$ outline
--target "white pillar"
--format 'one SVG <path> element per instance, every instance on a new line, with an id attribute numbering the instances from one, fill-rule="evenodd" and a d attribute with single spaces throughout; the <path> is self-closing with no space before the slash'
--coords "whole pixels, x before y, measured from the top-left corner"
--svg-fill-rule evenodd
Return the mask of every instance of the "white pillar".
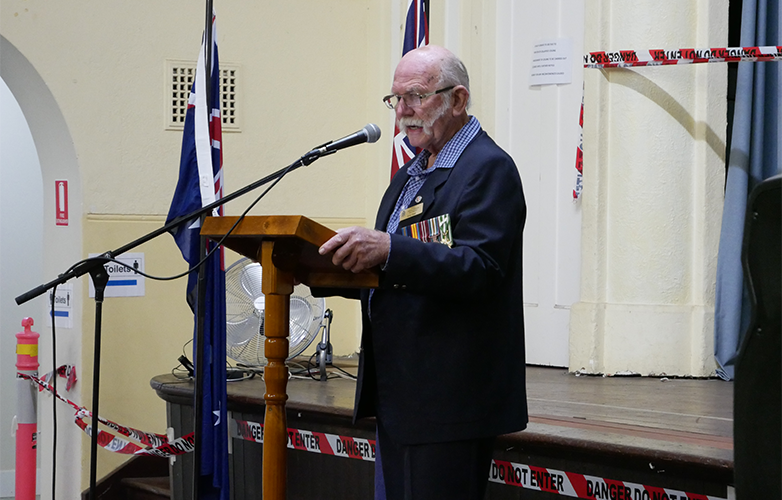
<path id="1" fill-rule="evenodd" d="M 632 373 L 706 376 L 713 373 L 713 330 L 714 288 L 724 174 L 727 69 L 725 63 L 602 70 L 586 69 L 581 301 L 572 306 L 569 369 L 597 373 Z M 727 1 L 636 1 L 600 0 L 586 3 L 586 51 L 723 47 L 727 42 Z"/>

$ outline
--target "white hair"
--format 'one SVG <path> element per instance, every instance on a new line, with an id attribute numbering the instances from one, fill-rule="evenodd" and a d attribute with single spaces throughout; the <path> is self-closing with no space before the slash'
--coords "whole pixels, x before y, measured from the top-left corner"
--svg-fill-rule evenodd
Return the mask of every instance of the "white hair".
<path id="1" fill-rule="evenodd" d="M 451 53 L 448 53 L 441 62 L 440 67 L 440 75 L 438 88 L 461 85 L 467 89 L 468 93 L 467 109 L 469 109 L 471 103 L 469 77 L 467 70 L 464 64 L 458 57 Z M 451 92 L 442 94 L 449 107 L 451 103 Z"/>

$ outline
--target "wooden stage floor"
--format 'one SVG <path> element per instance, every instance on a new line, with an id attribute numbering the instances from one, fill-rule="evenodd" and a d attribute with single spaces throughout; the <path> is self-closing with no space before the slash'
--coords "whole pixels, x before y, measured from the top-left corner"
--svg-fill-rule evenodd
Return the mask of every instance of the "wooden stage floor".
<path id="1" fill-rule="evenodd" d="M 733 481 L 733 383 L 715 379 L 576 376 L 562 368 L 530 367 L 526 370 L 530 423 L 525 431 L 500 437 L 495 454 L 487 498 L 550 498 L 566 496 L 585 498 L 623 498 L 622 487 L 627 498 L 650 499 L 704 498 L 721 499 L 730 497 L 729 488 Z M 348 420 L 352 414 L 355 381 L 344 378 L 333 378 L 324 382 L 293 378 L 288 383 L 288 427 L 312 428 L 312 422 L 339 422 L 324 430 L 373 440 L 373 422 L 367 421 L 353 428 Z M 251 380 L 229 383 L 229 409 L 245 418 L 250 414 L 262 415 L 264 385 L 259 376 Z M 161 397 L 170 403 L 187 405 L 192 396 L 192 383 L 179 381 L 168 374 L 152 379 L 152 385 Z M 335 360 L 336 365 L 355 374 L 351 360 Z M 559 476 L 566 477 L 573 486 L 563 487 L 552 481 Z M 308 415 L 316 415 L 315 420 L 306 420 Z M 543 473 L 551 480 L 545 484 Z"/>
<path id="2" fill-rule="evenodd" d="M 732 469 L 733 455 L 733 383 L 717 379 L 577 376 L 562 369 L 534 367 L 527 367 L 527 382 L 530 423 L 525 433 L 545 435 L 550 441 L 555 435 L 569 440 L 571 445 L 581 441 L 599 449 L 619 449 L 628 454 L 639 453 Z"/>

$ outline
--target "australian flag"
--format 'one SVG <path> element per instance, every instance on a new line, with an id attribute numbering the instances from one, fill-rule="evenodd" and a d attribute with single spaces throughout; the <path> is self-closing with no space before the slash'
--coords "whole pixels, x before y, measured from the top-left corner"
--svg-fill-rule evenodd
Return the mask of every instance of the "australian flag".
<path id="1" fill-rule="evenodd" d="M 402 55 L 416 48 L 429 44 L 428 10 L 428 0 L 410 0 L 407 13 Z M 392 156 L 391 177 L 406 163 L 414 157 L 416 153 L 405 135 L 404 136 L 395 125 Z"/>
<path id="2" fill-rule="evenodd" d="M 228 453 L 227 449 L 226 354 L 225 270 L 222 251 L 218 250 L 206 261 L 205 270 L 207 292 L 204 307 L 204 346 L 197 345 L 194 334 L 194 354 L 199 349 L 203 350 L 203 371 L 196 366 L 197 373 L 201 373 L 204 391 L 201 407 L 202 413 L 201 439 L 196 444 L 196 453 L 200 454 L 201 467 L 198 489 L 200 499 L 229 500 Z M 209 76 L 211 109 L 207 109 L 206 84 L 205 41 L 201 46 L 194 81 L 189 98 L 185 121 L 178 182 L 167 218 L 167 223 L 212 203 L 222 197 L 223 180 L 221 140 L 220 89 L 216 28 L 214 15 L 212 21 L 212 55 Z M 200 220 L 196 218 L 184 221 L 171 232 L 191 270 L 203 257 L 200 250 Z M 189 275 L 187 287 L 187 300 L 197 319 L 197 271 Z M 216 210 L 212 215 L 221 215 L 221 211 Z"/>

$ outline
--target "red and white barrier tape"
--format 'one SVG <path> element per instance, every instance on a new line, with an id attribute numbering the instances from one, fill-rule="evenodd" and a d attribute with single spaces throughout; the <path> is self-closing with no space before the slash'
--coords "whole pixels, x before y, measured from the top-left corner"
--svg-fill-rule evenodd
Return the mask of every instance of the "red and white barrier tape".
<path id="1" fill-rule="evenodd" d="M 666 488 L 656 487 L 580 474 L 514 463 L 508 461 L 492 460 L 488 481 L 575 498 L 586 499 L 609 500 L 726 500 L 721 497 L 690 493 Z"/>
<path id="2" fill-rule="evenodd" d="M 99 430 L 97 443 L 103 448 L 116 453 L 167 457 L 185 454 L 194 450 L 194 434 L 191 433 L 168 443 L 165 435 L 145 432 L 110 421 L 99 416 L 99 422 L 120 434 L 146 445 L 147 449 L 105 431 Z M 375 462 L 375 442 L 371 440 L 290 428 L 288 428 L 288 448 L 305 451 Z M 38 385 L 41 390 L 46 390 L 53 394 L 56 398 L 75 409 L 74 421 L 87 435 L 92 436 L 92 426 L 85 420 L 93 417 L 91 412 L 54 391 L 53 387 L 37 377 L 18 373 L 17 376 L 30 380 Z M 231 419 L 230 424 L 231 433 L 233 437 L 263 444 L 263 424 L 241 420 Z M 62 366 L 57 372 L 61 376 L 72 373 L 75 381 L 75 370 L 65 370 Z"/>
<path id="3" fill-rule="evenodd" d="M 759 46 L 757 47 L 740 47 L 693 49 L 675 49 L 623 50 L 611 52 L 600 51 L 592 52 L 584 56 L 584 68 L 600 69 L 689 64 L 700 63 L 782 61 L 782 46 Z M 583 179 L 582 167 L 583 163 L 583 88 L 581 114 L 579 122 L 582 133 L 576 161 L 576 177 L 573 198 L 574 202 L 580 198 Z"/>
<path id="4" fill-rule="evenodd" d="M 544 468 L 513 463 L 508 461 L 492 460 L 488 479 L 493 482 L 577 498 L 598 500 L 726 500 L 720 497 L 689 493 L 671 489 L 651 486 Z M 289 428 L 288 433 L 288 448 L 328 455 L 365 460 L 375 462 L 375 441 L 371 440 Z M 230 429 L 232 437 L 258 443 L 263 443 L 263 424 L 248 421 L 232 420 Z"/>
<path id="5" fill-rule="evenodd" d="M 176 439 L 169 443 L 165 443 L 146 448 L 142 447 L 118 437 L 106 431 L 99 430 L 98 437 L 98 444 L 105 449 L 116 453 L 140 455 L 149 455 L 167 458 L 172 456 L 181 455 L 194 451 L 195 447 L 194 442 L 195 441 L 194 432 Z M 84 421 L 84 417 L 88 417 L 89 411 L 82 414 L 78 413 L 75 417 L 75 422 L 88 436 L 92 437 L 92 426 Z M 115 426 L 119 429 L 129 429 L 105 420 L 99 417 L 99 421 L 105 425 L 110 426 Z M 165 436 L 155 435 L 155 436 L 165 438 Z"/>
<path id="6" fill-rule="evenodd" d="M 375 462 L 375 441 L 362 438 L 350 437 L 298 429 L 288 428 L 288 448 L 316 453 Z M 232 437 L 263 444 L 263 424 L 255 422 L 232 419 L 230 423 L 230 430 Z"/>
<path id="7" fill-rule="evenodd" d="M 583 82 L 582 85 L 582 98 L 579 122 L 579 142 L 577 147 L 575 168 L 577 172 L 573 192 L 572 194 L 574 202 L 578 200 L 581 195 L 583 187 L 583 127 L 584 105 L 584 93 Z"/>
<path id="8" fill-rule="evenodd" d="M 145 448 L 125 440 L 105 431 L 99 430 L 98 435 L 98 445 L 110 451 L 125 454 L 168 456 L 186 453 L 193 450 L 193 435 L 180 437 L 169 444 L 165 435 L 144 432 L 133 428 L 124 426 L 98 416 L 99 422 L 120 434 L 141 443 L 150 448 Z M 92 428 L 84 419 L 92 419 L 92 414 L 89 410 L 58 394 L 51 385 L 36 377 L 17 372 L 18 377 L 30 380 L 38 385 L 40 390 L 46 390 L 53 394 L 56 398 L 72 407 L 75 411 L 74 419 L 76 424 L 86 433 L 91 436 Z M 58 370 L 58 375 L 75 380 L 75 369 L 65 370 L 61 366 Z M 50 380 L 52 374 L 47 374 Z M 71 387 L 66 386 L 66 391 Z"/>
<path id="9" fill-rule="evenodd" d="M 679 49 L 669 50 L 661 49 L 639 50 L 626 50 L 611 52 L 598 51 L 590 53 L 584 56 L 584 68 L 595 68 L 599 69 L 621 67 L 631 67 L 726 62 L 757 62 L 782 60 L 782 46 L 764 46 L 762 47 L 739 47 L 695 49 Z"/>
<path id="10" fill-rule="evenodd" d="M 66 391 L 70 391 L 77 381 L 76 370 L 73 365 L 61 365 L 56 371 L 58 376 L 66 379 Z M 50 371 L 39 378 L 45 384 L 50 384 L 54 376 L 54 371 Z M 39 387 L 39 392 L 44 391 L 43 387 Z"/>

